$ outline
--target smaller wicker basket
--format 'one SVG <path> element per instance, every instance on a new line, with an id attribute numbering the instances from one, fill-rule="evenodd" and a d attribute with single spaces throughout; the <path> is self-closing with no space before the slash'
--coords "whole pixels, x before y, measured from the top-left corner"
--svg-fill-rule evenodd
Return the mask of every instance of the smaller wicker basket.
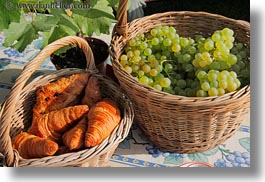
<path id="1" fill-rule="evenodd" d="M 177 11 L 159 13 L 137 19 L 127 24 L 127 10 L 128 0 L 120 0 L 117 17 L 118 21 L 113 30 L 110 51 L 111 60 L 114 72 L 121 86 L 126 92 L 133 103 L 135 114 L 135 120 L 139 126 L 153 143 L 162 149 L 170 152 L 187 153 L 191 153 L 207 151 L 224 142 L 236 132 L 240 125 L 244 116 L 250 111 L 250 85 L 245 86 L 239 90 L 234 92 L 228 93 L 222 96 L 214 97 L 187 97 L 169 94 L 144 85 L 140 83 L 124 70 L 119 61 L 120 56 L 123 52 L 129 40 L 142 33 L 148 32 L 153 28 L 159 25 L 174 26 L 180 36 L 192 37 L 199 33 L 205 36 L 212 34 L 215 30 L 219 30 L 225 27 L 233 29 L 236 35 L 236 40 L 246 44 L 249 48 L 250 42 L 250 23 L 240 20 L 236 20 L 219 15 L 205 12 Z"/>
<path id="2" fill-rule="evenodd" d="M 122 91 L 116 83 L 107 77 L 99 73 L 95 66 L 93 54 L 87 42 L 82 38 L 74 36 L 69 36 L 58 40 L 48 45 L 32 60 L 26 64 L 11 90 L 6 101 L 2 105 L 0 112 L 0 158 L 2 158 L 2 165 L 10 167 L 63 167 L 68 166 L 91 167 L 102 167 L 107 165 L 110 158 L 113 154 L 119 143 L 127 136 L 133 121 L 134 113 L 131 102 L 128 98 Z M 23 130 L 28 128 L 31 124 L 32 112 L 32 108 L 35 102 L 35 92 L 37 87 L 58 79 L 61 77 L 69 76 L 76 73 L 81 73 L 84 72 L 89 72 L 98 78 L 103 92 L 103 97 L 110 97 L 115 100 L 121 109 L 122 119 L 119 125 L 114 130 L 111 135 L 100 144 L 92 148 L 64 154 L 56 156 L 32 159 L 23 159 L 16 150 L 13 150 L 12 145 L 12 138 Z M 60 48 L 72 44 L 76 44 L 84 51 L 87 61 L 87 66 L 86 70 L 73 68 L 64 69 L 40 76 L 30 81 L 30 77 L 47 57 Z"/>

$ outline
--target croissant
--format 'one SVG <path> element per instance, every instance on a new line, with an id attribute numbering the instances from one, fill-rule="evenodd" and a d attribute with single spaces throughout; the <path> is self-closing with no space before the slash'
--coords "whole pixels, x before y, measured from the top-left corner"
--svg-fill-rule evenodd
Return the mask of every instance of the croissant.
<path id="1" fill-rule="evenodd" d="M 39 158 L 43 157 L 50 156 L 54 155 L 58 149 L 58 144 L 54 142 L 47 139 L 41 138 L 37 136 L 33 135 L 30 134 L 26 132 L 23 132 L 15 136 L 13 143 L 13 148 L 17 150 L 19 152 L 20 156 L 26 159 L 35 158 Z"/>
<path id="2" fill-rule="evenodd" d="M 88 112 L 89 108 L 87 105 L 79 105 L 75 106 L 70 106 L 59 110 L 53 111 L 52 111 L 37 118 L 33 124 L 32 122 L 31 130 L 27 131 L 43 138 L 47 138 L 51 140 L 59 143 L 61 141 L 61 137 L 63 133 L 70 129 L 79 119 L 81 119 L 84 114 Z"/>
<path id="3" fill-rule="evenodd" d="M 85 94 L 81 101 L 81 104 L 86 104 L 90 107 L 101 100 L 102 100 L 102 94 L 100 89 L 100 85 L 97 77 L 96 77 L 92 75 L 89 79 L 85 89 Z"/>
<path id="4" fill-rule="evenodd" d="M 68 77 L 63 77 L 55 81 L 39 87 L 36 91 L 36 103 L 34 104 L 33 111 L 33 116 L 39 117 L 38 116 L 40 115 L 48 113 L 48 112 L 64 108 L 70 106 L 76 105 L 76 104 L 81 101 L 79 100 L 79 96 L 84 89 L 87 83 L 90 73 L 81 73 L 77 74 L 74 74 Z"/>
<path id="5" fill-rule="evenodd" d="M 84 146 L 84 139 L 87 128 L 87 117 L 85 116 L 86 117 L 82 117 L 82 119 L 72 128 L 63 134 L 62 138 L 64 145 L 68 147 L 71 150 L 79 149 Z"/>
<path id="6" fill-rule="evenodd" d="M 101 101 L 100 101 L 93 106 L 89 111 L 87 115 L 88 119 L 88 125 L 87 130 L 85 136 L 85 146 L 88 147 L 92 147 L 99 144 L 105 139 L 109 136 L 114 129 L 119 123 L 121 119 L 121 115 L 119 107 L 116 104 L 112 99 L 108 98 L 105 98 Z"/>

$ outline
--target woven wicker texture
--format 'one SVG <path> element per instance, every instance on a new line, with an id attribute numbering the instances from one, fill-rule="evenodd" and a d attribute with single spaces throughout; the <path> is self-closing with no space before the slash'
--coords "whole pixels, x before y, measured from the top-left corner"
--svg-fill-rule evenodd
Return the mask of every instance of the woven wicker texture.
<path id="1" fill-rule="evenodd" d="M 225 94 L 226 95 L 215 97 L 188 97 L 173 95 L 153 89 L 138 82 L 129 74 L 125 70 L 119 62 L 119 58 L 129 40 L 141 33 L 149 32 L 153 28 L 159 25 L 166 25 L 175 27 L 179 36 L 187 36 L 194 37 L 194 35 L 200 33 L 207 36 L 217 30 L 227 27 L 233 29 L 237 40 L 244 43 L 249 47 L 250 45 L 250 24 L 244 21 L 231 19 L 217 14 L 210 14 L 206 12 L 192 12 L 188 11 L 159 13 L 137 19 L 127 24 L 123 17 L 127 13 L 125 8 L 129 0 L 120 0 L 118 19 L 118 23 L 114 28 L 110 50 L 111 60 L 115 74 L 121 86 L 127 93 L 133 103 L 136 121 L 139 126 L 153 143 L 162 149 L 170 152 L 187 153 L 191 153 L 207 151 L 224 142 L 234 134 L 240 125 L 245 114 L 249 112 L 250 108 L 250 84 L 237 91 Z"/>
<path id="2" fill-rule="evenodd" d="M 4 158 L 3 166 L 28 167 L 53 167 L 76 166 L 82 166 L 98 167 L 105 166 L 114 152 L 120 142 L 127 136 L 133 120 L 134 114 L 131 101 L 128 98 L 122 91 L 116 83 L 105 76 L 99 73 L 95 66 L 93 54 L 87 42 L 82 38 L 74 36 L 69 36 L 58 40 L 48 45 L 32 60 L 26 64 L 20 75 L 17 79 L 9 94 L 7 99 L 2 106 L 0 114 L 1 121 L 0 130 L 0 153 Z M 23 130 L 28 128 L 31 124 L 32 108 L 35 102 L 35 92 L 37 87 L 58 79 L 61 77 L 69 76 L 76 73 L 81 73 L 84 72 L 89 72 L 98 78 L 103 92 L 103 97 L 110 97 L 116 101 L 120 108 L 122 113 L 122 120 L 109 137 L 104 140 L 100 145 L 87 149 L 55 156 L 33 159 L 24 159 L 19 155 L 17 151 L 12 149 L 12 138 Z M 72 45 L 74 44 L 78 45 L 85 53 L 87 61 L 87 66 L 86 70 L 74 68 L 63 69 L 59 71 L 55 71 L 49 74 L 40 76 L 30 81 L 30 77 L 47 57 L 60 48 L 68 45 Z"/>

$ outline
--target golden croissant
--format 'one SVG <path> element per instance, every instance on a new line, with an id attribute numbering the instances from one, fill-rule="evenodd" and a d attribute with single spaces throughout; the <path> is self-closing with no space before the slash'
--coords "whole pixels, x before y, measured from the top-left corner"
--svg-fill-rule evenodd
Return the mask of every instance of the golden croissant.
<path id="1" fill-rule="evenodd" d="M 70 106 L 76 105 L 76 104 L 81 101 L 78 100 L 82 91 L 83 91 L 87 83 L 88 79 L 90 75 L 89 73 L 81 73 L 77 74 L 74 74 L 68 77 L 63 77 L 57 80 L 40 87 L 36 90 L 36 102 L 33 108 L 33 116 L 36 117 L 40 116 L 39 115 L 48 113 L 48 112 L 64 108 Z"/>
<path id="2" fill-rule="evenodd" d="M 85 137 L 85 146 L 88 147 L 92 147 L 99 144 L 111 134 L 111 133 L 119 123 L 121 120 L 121 115 L 119 107 L 116 104 L 112 99 L 108 98 L 105 98 L 101 101 L 100 101 L 93 106 L 89 111 L 87 115 L 88 119 L 88 123 L 87 130 Z"/>
<path id="3" fill-rule="evenodd" d="M 74 127 L 67 131 L 63 134 L 62 138 L 64 145 L 68 147 L 71 150 L 76 150 L 82 148 L 84 145 L 84 139 L 87 128 L 87 116 L 83 117 L 82 118 Z"/>
<path id="4" fill-rule="evenodd" d="M 20 156 L 26 159 L 35 158 L 39 158 L 43 157 L 50 156 L 54 155 L 58 149 L 58 145 L 57 143 L 50 140 L 33 135 L 30 134 L 26 132 L 23 132 L 15 136 L 13 143 L 13 148 L 17 150 L 19 152 Z"/>
<path id="5" fill-rule="evenodd" d="M 61 142 L 61 138 L 62 134 L 68 130 L 80 119 L 81 119 L 84 114 L 88 112 L 89 108 L 87 105 L 78 105 L 74 106 L 70 106 L 59 110 L 49 112 L 49 113 L 40 116 L 40 117 L 36 118 L 34 124 L 33 122 L 31 128 L 28 132 L 34 134 L 43 138 L 47 138 L 58 143 Z"/>

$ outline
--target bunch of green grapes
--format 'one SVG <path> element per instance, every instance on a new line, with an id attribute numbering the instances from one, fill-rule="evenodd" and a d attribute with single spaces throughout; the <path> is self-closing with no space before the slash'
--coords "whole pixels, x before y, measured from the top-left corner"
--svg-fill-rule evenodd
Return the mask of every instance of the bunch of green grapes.
<path id="1" fill-rule="evenodd" d="M 142 84 L 150 86 L 158 90 L 167 92 L 172 94 L 186 96 L 213 96 L 222 95 L 228 92 L 235 91 L 242 85 L 241 81 L 249 77 L 249 64 L 247 60 L 248 57 L 247 48 L 241 43 L 234 44 L 235 39 L 233 30 L 226 28 L 214 32 L 211 36 L 206 38 L 201 35 L 197 35 L 194 39 L 190 37 L 181 37 L 177 32 L 175 28 L 170 26 L 157 26 L 147 33 L 140 34 L 129 41 L 125 48 L 124 52 L 120 57 L 120 63 L 126 71 Z M 240 80 L 238 76 L 243 77 Z"/>

